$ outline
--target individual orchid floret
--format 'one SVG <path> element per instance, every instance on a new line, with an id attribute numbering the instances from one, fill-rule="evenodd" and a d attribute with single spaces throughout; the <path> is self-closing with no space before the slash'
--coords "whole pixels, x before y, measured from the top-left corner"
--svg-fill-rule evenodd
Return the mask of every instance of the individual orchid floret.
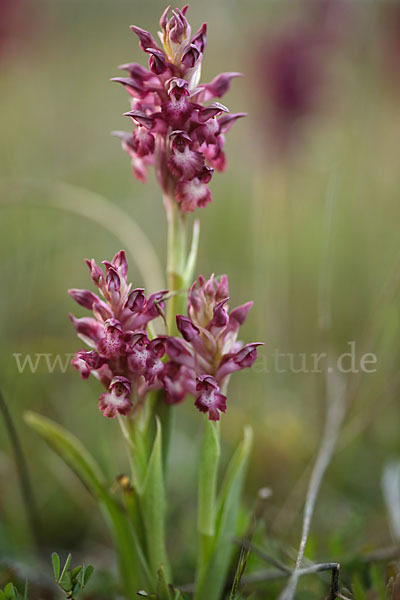
<path id="1" fill-rule="evenodd" d="M 164 397 L 167 404 L 177 404 L 183 401 L 187 394 L 196 395 L 196 382 L 193 376 L 192 370 L 182 364 L 176 362 L 170 361 L 164 364 L 163 379 Z"/>
<path id="2" fill-rule="evenodd" d="M 135 389 L 139 403 L 150 389 L 160 389 L 162 385 L 162 375 L 164 366 L 162 359 L 165 352 L 165 341 L 161 338 L 149 339 L 148 324 L 163 313 L 165 290 L 146 297 L 143 288 L 132 288 L 127 279 L 128 266 L 124 250 L 116 254 L 111 262 L 103 261 L 103 269 L 93 260 L 86 260 L 93 283 L 99 289 L 99 295 L 87 290 L 73 289 L 68 291 L 77 304 L 93 312 L 91 317 L 76 318 L 71 315 L 71 319 L 79 336 L 91 349 L 78 351 L 71 362 L 85 380 L 92 374 L 97 377 L 108 391 L 100 397 L 99 406 L 105 416 L 114 417 L 117 413 L 125 415 L 129 413 L 133 404 L 130 398 L 131 390 Z"/>
<path id="3" fill-rule="evenodd" d="M 210 420 L 219 420 L 221 412 L 226 412 L 226 398 L 221 390 L 225 389 L 231 373 L 252 366 L 257 357 L 257 348 L 261 343 L 244 344 L 237 339 L 240 327 L 244 322 L 253 303 L 249 302 L 229 311 L 228 305 L 229 295 L 228 280 L 225 275 L 218 279 L 212 276 L 206 281 L 201 275 L 190 289 L 188 296 L 188 316 L 178 315 L 176 319 L 178 329 L 183 339 L 171 337 L 166 339 L 166 352 L 172 362 L 185 370 L 185 377 L 179 380 L 181 385 L 196 398 L 195 405 L 201 412 L 207 412 Z"/>
<path id="4" fill-rule="evenodd" d="M 198 394 L 196 398 L 195 405 L 200 412 L 208 413 L 210 420 L 216 421 L 220 419 L 220 412 L 226 413 L 226 396 L 220 393 L 218 385 L 214 377 L 207 375 L 202 375 L 197 380 L 196 390 Z"/>
<path id="5" fill-rule="evenodd" d="M 82 350 L 77 352 L 71 362 L 75 369 L 79 371 L 83 379 L 87 379 L 92 371 L 99 369 L 105 362 L 105 360 L 101 358 L 97 352 L 93 350 L 91 351 Z"/>
<path id="6" fill-rule="evenodd" d="M 103 393 L 99 399 L 99 409 L 103 412 L 104 416 L 111 418 L 115 417 L 117 413 L 124 415 L 128 415 L 132 407 L 132 403 L 129 397 L 131 390 L 131 383 L 126 377 L 120 376 L 115 376 L 109 385 L 110 393 Z"/>
<path id="7" fill-rule="evenodd" d="M 229 90 L 232 79 L 241 74 L 233 72 L 223 73 L 214 78 L 210 83 L 200 84 L 202 59 L 206 45 L 207 24 L 203 24 L 193 36 L 186 16 L 188 5 L 181 9 L 165 10 L 160 21 L 161 29 L 159 46 L 150 33 L 136 26 L 130 28 L 137 35 L 141 49 L 148 55 L 148 69 L 136 63 L 127 63 L 120 67 L 128 72 L 129 77 L 117 77 L 112 80 L 123 85 L 131 97 L 131 110 L 124 115 L 131 117 L 134 127 L 133 133 L 114 132 L 121 140 L 123 148 L 131 158 L 134 175 L 141 181 L 146 181 L 148 166 L 154 166 L 158 180 L 168 201 L 177 201 L 181 212 L 188 213 L 211 202 L 211 193 L 208 185 L 214 170 L 223 171 L 226 164 L 224 152 L 225 134 L 237 119 L 244 117 L 244 113 L 230 114 L 228 108 L 219 102 L 208 102 L 221 97 Z"/>

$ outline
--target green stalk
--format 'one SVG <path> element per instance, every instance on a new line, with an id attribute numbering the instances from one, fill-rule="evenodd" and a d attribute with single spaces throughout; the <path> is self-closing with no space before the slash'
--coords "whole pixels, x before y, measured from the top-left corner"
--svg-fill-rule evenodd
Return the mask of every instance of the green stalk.
<path id="1" fill-rule="evenodd" d="M 167 311 L 167 320 L 168 332 L 171 334 L 176 333 L 176 326 L 175 321 L 176 315 L 182 313 L 184 308 L 184 295 L 180 292 L 184 288 L 185 282 L 186 252 L 186 215 L 179 208 L 174 198 L 169 196 L 164 196 L 164 202 L 166 207 L 168 226 L 167 268 L 168 287 L 171 297 L 168 302 Z"/>
<path id="2" fill-rule="evenodd" d="M 162 431 L 162 458 L 164 477 L 165 485 L 167 485 L 168 459 L 169 455 L 170 445 L 175 419 L 175 407 L 166 403 L 164 399 L 164 393 L 163 390 L 156 392 L 156 398 L 155 413 L 160 422 Z"/>
<path id="3" fill-rule="evenodd" d="M 220 456 L 220 429 L 219 422 L 213 422 L 206 418 L 200 459 L 198 485 L 198 521 L 197 525 L 199 536 L 199 549 L 197 570 L 198 576 L 204 571 L 210 559 L 213 549 L 215 532 L 217 509 L 217 485 L 218 471 Z"/>

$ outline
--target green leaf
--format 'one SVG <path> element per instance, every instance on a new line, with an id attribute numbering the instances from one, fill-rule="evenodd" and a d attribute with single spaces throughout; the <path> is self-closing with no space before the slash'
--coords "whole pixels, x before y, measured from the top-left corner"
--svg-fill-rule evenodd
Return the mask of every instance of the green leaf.
<path id="1" fill-rule="evenodd" d="M 211 536 L 215 535 L 217 480 L 220 455 L 220 431 L 219 422 L 212 422 L 206 416 L 203 441 L 199 469 L 199 487 L 198 510 L 198 530 L 200 534 Z"/>
<path id="2" fill-rule="evenodd" d="M 7 600 L 17 600 L 17 596 L 18 594 L 16 589 L 12 583 L 11 582 L 7 584 L 4 589 L 5 596 Z"/>
<path id="3" fill-rule="evenodd" d="M 68 571 L 67 573 L 66 571 L 60 580 L 59 585 L 66 593 L 71 592 L 73 588 L 73 584 L 72 580 L 71 575 Z"/>
<path id="4" fill-rule="evenodd" d="M 158 575 L 157 594 L 157 600 L 174 600 L 174 594 L 171 590 L 171 588 L 168 584 L 165 577 L 165 573 L 163 567 L 158 570 L 157 577 Z"/>
<path id="5" fill-rule="evenodd" d="M 56 581 L 58 581 L 60 574 L 60 559 L 59 555 L 55 552 L 53 552 L 52 555 L 52 560 L 54 576 Z"/>
<path id="6" fill-rule="evenodd" d="M 83 577 L 83 586 L 86 586 L 88 583 L 94 571 L 94 567 L 90 565 L 89 564 L 86 568 L 85 566 Z"/>
<path id="7" fill-rule="evenodd" d="M 217 544 L 224 536 L 226 526 L 233 514 L 235 515 L 235 522 L 239 508 L 241 492 L 248 460 L 252 446 L 253 433 L 251 426 L 246 426 L 244 430 L 244 435 L 243 440 L 230 462 L 224 479 L 219 498 L 219 504 L 217 520 Z"/>
<path id="8" fill-rule="evenodd" d="M 232 539 L 236 532 L 236 527 L 242 489 L 247 463 L 252 444 L 252 431 L 250 427 L 246 427 L 244 431 L 244 438 L 232 458 L 227 470 L 221 489 L 218 501 L 218 507 L 215 532 L 212 551 L 208 563 L 198 572 L 195 596 L 195 600 L 220 600 L 225 584 L 227 575 L 232 557 L 233 547 Z"/>
<path id="9" fill-rule="evenodd" d="M 59 578 L 59 581 L 61 581 L 67 572 L 71 562 L 72 557 L 71 554 L 68 554 L 66 561 L 62 570 L 61 574 Z"/>
<path id="10" fill-rule="evenodd" d="M 119 558 L 122 583 L 126 597 L 135 597 L 136 591 L 140 586 L 145 586 L 149 584 L 149 569 L 140 547 L 135 542 L 136 537 L 131 523 L 116 501 L 108 493 L 105 488 L 105 479 L 97 464 L 78 439 L 59 425 L 47 418 L 32 412 L 27 412 L 24 416 L 26 421 L 71 468 L 87 488 L 98 501 L 115 539 Z"/>
<path id="11" fill-rule="evenodd" d="M 28 411 L 24 416 L 26 423 L 32 427 L 64 460 L 81 480 L 84 485 L 96 496 L 104 496 L 104 478 L 97 464 L 78 439 L 62 427 L 49 419 L 38 414 Z"/>
<path id="12" fill-rule="evenodd" d="M 79 593 L 81 590 L 81 585 L 78 581 L 74 586 L 71 593 L 71 598 L 75 598 Z"/>
<path id="13" fill-rule="evenodd" d="M 210 558 L 213 548 L 215 529 L 217 506 L 217 487 L 218 471 L 220 456 L 220 424 L 209 420 L 206 415 L 205 420 L 204 433 L 199 465 L 198 488 L 198 519 L 197 526 L 199 534 L 199 544 L 197 568 L 198 573 L 204 569 Z"/>
<path id="14" fill-rule="evenodd" d="M 170 581 L 170 569 L 165 546 L 165 512 L 166 514 L 164 479 L 162 464 L 162 437 L 160 421 L 157 418 L 157 428 L 153 446 L 149 461 L 143 488 L 140 494 L 140 498 L 143 514 L 144 524 L 148 541 L 148 554 L 149 562 L 152 573 L 156 574 L 161 567 L 163 567 L 167 581 Z"/>
<path id="15" fill-rule="evenodd" d="M 115 539 L 119 558 L 121 576 L 126 596 L 130 598 L 135 596 L 137 589 L 144 585 L 151 585 L 151 580 L 150 569 L 148 565 L 142 549 L 137 542 L 136 534 L 132 525 L 127 517 L 113 501 L 110 499 L 103 503 L 103 511 L 108 522 Z"/>
<path id="16" fill-rule="evenodd" d="M 83 567 L 81 566 L 76 566 L 71 572 L 71 576 L 73 580 L 76 580 L 81 572 L 82 572 Z"/>
<path id="17" fill-rule="evenodd" d="M 7 600 L 7 599 L 3 591 L 1 589 L 0 591 L 0 600 Z"/>

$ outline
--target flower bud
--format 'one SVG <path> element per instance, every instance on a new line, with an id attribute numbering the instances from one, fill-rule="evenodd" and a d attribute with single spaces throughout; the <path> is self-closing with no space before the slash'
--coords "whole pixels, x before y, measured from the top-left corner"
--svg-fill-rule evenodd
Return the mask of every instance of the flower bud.
<path id="1" fill-rule="evenodd" d="M 180 332 L 182 336 L 186 341 L 191 342 L 195 337 L 199 335 L 200 331 L 199 328 L 194 325 L 190 319 L 181 315 L 177 315 L 176 319 L 177 327 Z"/>
<path id="2" fill-rule="evenodd" d="M 159 49 L 154 39 L 150 33 L 143 29 L 139 27 L 133 25 L 129 28 L 138 36 L 140 48 L 144 51 L 146 51 L 150 48 L 155 49 Z"/>
<path id="3" fill-rule="evenodd" d="M 111 265 L 106 265 L 106 282 L 108 290 L 110 294 L 114 293 L 118 293 L 120 290 L 120 277 L 116 269 Z"/>
<path id="4" fill-rule="evenodd" d="M 166 59 L 164 54 L 161 50 L 150 48 L 146 50 L 150 54 L 149 61 L 149 67 L 153 74 L 160 75 L 166 71 L 168 67 Z"/>
<path id="5" fill-rule="evenodd" d="M 171 60 L 175 63 L 177 58 L 180 56 L 182 46 L 189 40 L 191 33 L 191 28 L 188 21 L 185 16 L 188 8 L 187 4 L 182 10 L 178 9 L 172 11 L 172 16 L 168 18 L 170 7 L 165 10 L 161 18 L 160 23 L 162 30 L 160 36 L 162 39 L 165 51 Z"/>
<path id="6" fill-rule="evenodd" d="M 103 273 L 101 269 L 97 264 L 94 259 L 88 260 L 90 259 L 86 259 L 85 261 L 89 268 L 91 277 L 94 283 L 97 287 L 101 287 L 103 283 L 104 279 L 104 277 Z"/>
<path id="7" fill-rule="evenodd" d="M 202 53 L 204 52 L 207 40 L 206 36 L 207 30 L 207 23 L 203 23 L 199 30 L 193 37 L 191 41 L 191 44 L 195 46 L 201 54 Z"/>
<path id="8" fill-rule="evenodd" d="M 114 257 L 112 261 L 112 263 L 117 271 L 119 272 L 124 279 L 126 279 L 127 274 L 128 270 L 128 265 L 125 252 L 124 250 L 120 250 Z"/>
<path id="9" fill-rule="evenodd" d="M 88 309 L 92 309 L 93 304 L 100 302 L 99 297 L 88 290 L 82 289 L 71 289 L 67 291 L 71 297 L 80 305 Z"/>
<path id="10" fill-rule="evenodd" d="M 143 288 L 137 288 L 130 293 L 126 301 L 125 307 L 134 313 L 138 313 L 142 311 L 145 305 L 146 301 Z"/>
<path id="11" fill-rule="evenodd" d="M 194 67 L 198 60 L 200 56 L 200 52 L 196 46 L 192 42 L 185 49 L 182 55 L 181 62 L 185 68 L 190 69 Z"/>
<path id="12" fill-rule="evenodd" d="M 225 305 L 228 300 L 227 298 L 214 305 L 213 313 L 213 317 L 211 323 L 210 322 L 211 327 L 222 328 L 226 326 L 229 320 L 227 309 L 226 311 Z"/>

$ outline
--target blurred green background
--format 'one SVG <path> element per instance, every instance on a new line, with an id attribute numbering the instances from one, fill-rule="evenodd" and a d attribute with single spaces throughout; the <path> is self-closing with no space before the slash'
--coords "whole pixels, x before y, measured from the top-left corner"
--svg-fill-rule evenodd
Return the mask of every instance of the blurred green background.
<path id="1" fill-rule="evenodd" d="M 223 101 L 233 112 L 246 111 L 250 116 L 238 122 L 227 137 L 228 170 L 212 180 L 213 203 L 198 213 L 202 229 L 197 273 L 229 273 L 232 306 L 254 298 L 256 304 L 243 330 L 244 340 L 266 342 L 253 369 L 232 376 L 228 410 L 223 419 L 224 458 L 229 456 L 247 422 L 255 428 L 255 443 L 245 496 L 251 506 L 260 487 L 268 486 L 273 492 L 264 516 L 268 539 L 285 549 L 297 547 L 307 478 L 321 435 L 325 411 L 322 374 L 277 372 L 271 358 L 274 351 L 293 354 L 298 369 L 301 353 L 328 352 L 335 357 L 347 351 L 354 340 L 358 360 L 365 352 L 377 354 L 377 371 L 356 379 L 341 438 L 318 501 L 308 554 L 311 558 L 335 560 L 392 544 L 392 540 L 380 484 L 383 465 L 400 455 L 399 416 L 399 325 L 400 57 L 400 12 L 397 5 L 381 2 L 222 0 L 192 1 L 188 16 L 195 31 L 204 20 L 210 24 L 202 78 L 206 82 L 223 70 L 243 72 Z M 1 323 L 0 385 L 27 456 L 41 522 L 41 549 L 45 558 L 51 550 L 70 551 L 101 568 L 114 562 L 107 531 L 97 508 L 75 477 L 23 423 L 23 412 L 29 408 L 55 419 L 74 432 L 97 457 L 112 481 L 128 467 L 117 424 L 105 419 L 97 409 L 98 383 L 83 383 L 73 370 L 49 372 L 42 360 L 36 372 L 18 371 L 14 353 L 72 353 L 81 347 L 66 314 L 76 309 L 66 290 L 71 287 L 87 287 L 89 279 L 83 258 L 110 259 L 122 246 L 117 218 L 110 226 L 114 234 L 94 220 L 72 213 L 68 206 L 77 200 L 73 187 L 61 196 L 51 182 L 65 182 L 102 195 L 136 221 L 152 242 L 163 264 L 165 259 L 166 229 L 161 197 L 152 172 L 145 186 L 132 177 L 129 161 L 109 131 L 130 128 L 122 113 L 130 108 L 124 91 L 107 79 L 118 74 L 116 64 L 146 60 L 128 26 L 134 23 L 155 33 L 164 3 L 154 0 L 40 0 L 15 2 L 10 12 L 5 1 L 0 39 L 0 239 Z M 178 410 L 171 462 L 170 551 L 182 581 L 190 582 L 195 530 L 195 470 L 202 423 L 189 398 Z M 0 420 L 0 556 L 8 564 L 26 565 L 33 562 L 34 552 L 7 431 Z M 322 336 L 318 320 L 321 306 L 332 310 L 332 326 Z M 144 283 L 131 255 L 130 279 L 139 287 Z M 54 201 L 66 206 L 48 207 Z"/>

